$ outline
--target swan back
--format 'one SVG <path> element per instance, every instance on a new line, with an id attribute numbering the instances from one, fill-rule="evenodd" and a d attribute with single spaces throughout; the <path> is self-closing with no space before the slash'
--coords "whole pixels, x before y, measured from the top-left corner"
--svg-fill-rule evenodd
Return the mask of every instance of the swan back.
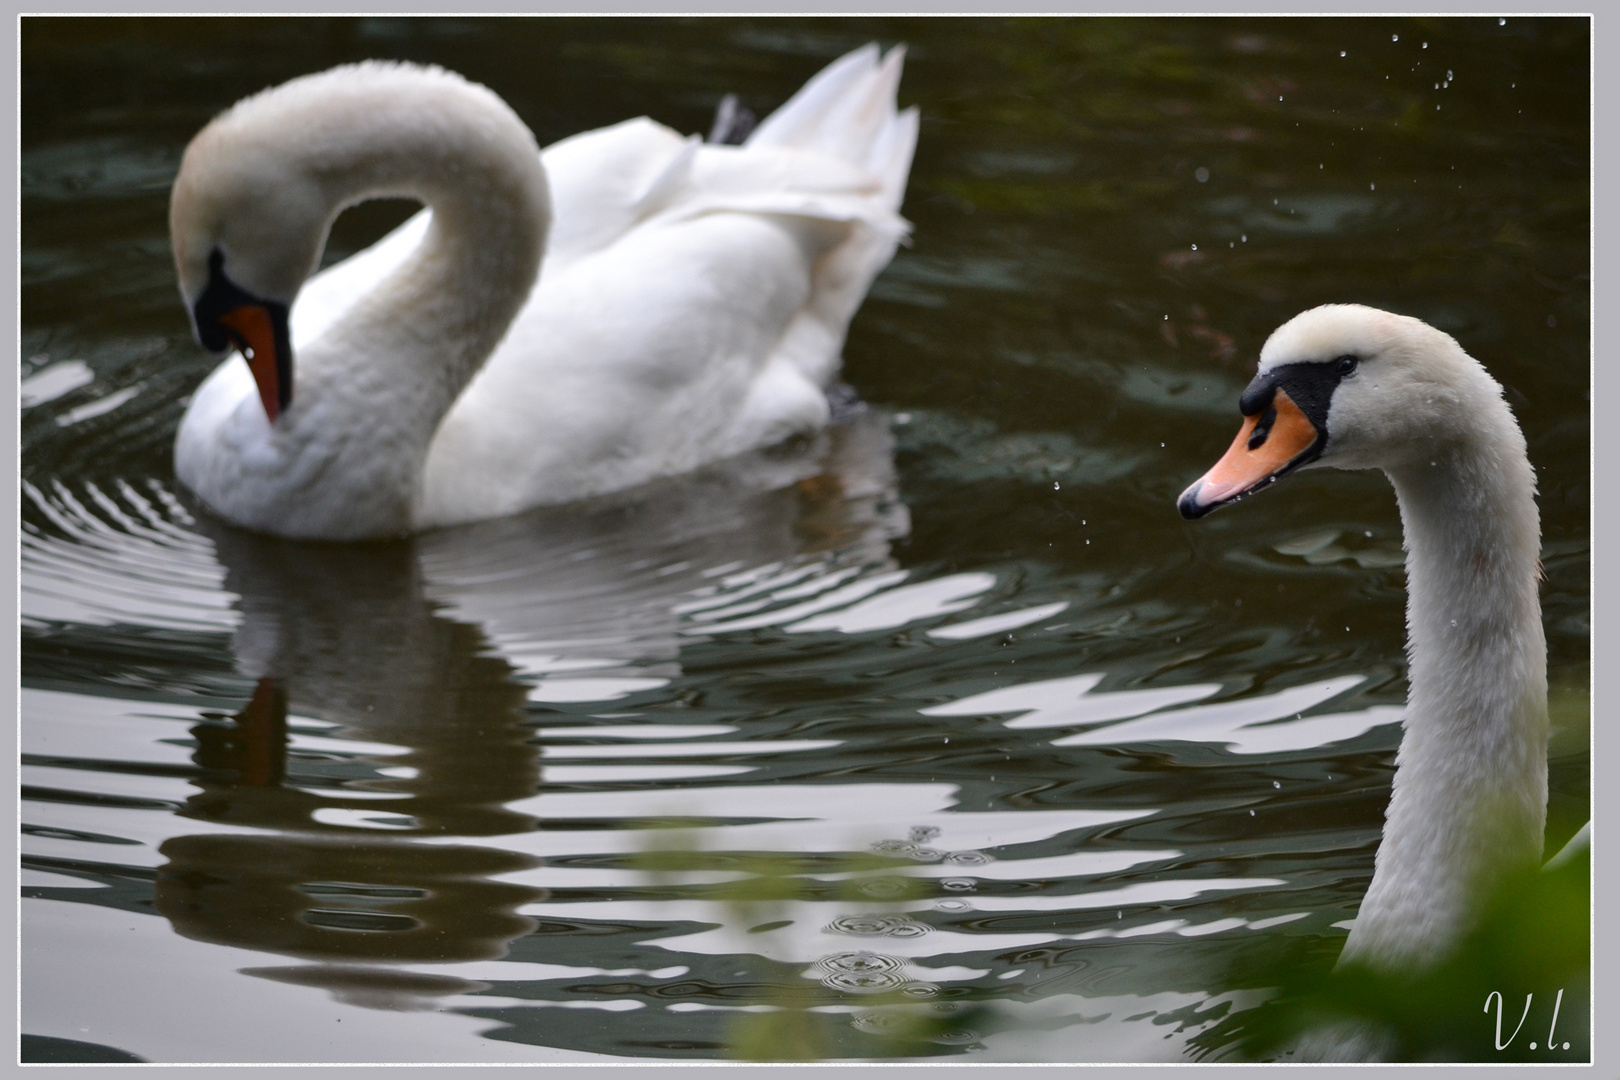
<path id="1" fill-rule="evenodd" d="M 543 151 L 557 216 L 539 286 L 496 355 L 445 420 L 427 465 L 420 514 L 422 524 L 449 524 L 618 490 L 818 430 L 830 417 L 825 390 L 838 373 L 847 327 L 868 289 L 910 228 L 898 213 L 917 128 L 916 110 L 898 111 L 894 97 L 902 57 L 867 47 L 841 59 L 794 95 L 741 146 L 706 144 L 642 117 L 564 140 Z M 772 123 L 781 114 L 821 117 L 800 142 Z M 826 120 L 840 114 L 860 119 L 838 139 Z"/>

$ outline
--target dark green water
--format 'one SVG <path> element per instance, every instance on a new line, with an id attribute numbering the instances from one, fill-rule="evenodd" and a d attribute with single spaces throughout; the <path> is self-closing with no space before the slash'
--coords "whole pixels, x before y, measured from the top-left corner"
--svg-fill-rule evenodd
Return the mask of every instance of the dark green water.
<path id="1" fill-rule="evenodd" d="M 968 1060 L 1183 1060 L 1188 1039 L 1257 996 L 1240 967 L 1262 944 L 1289 935 L 1331 958 L 1367 884 L 1388 793 L 1405 678 L 1399 519 L 1380 475 L 1314 471 L 1204 522 L 1181 522 L 1173 499 L 1227 447 L 1258 348 L 1275 325 L 1318 302 L 1357 301 L 1420 317 L 1452 334 L 1505 385 L 1539 475 L 1553 720 L 1549 845 L 1557 847 L 1589 816 L 1589 24 L 1569 19 L 724 19 L 24 20 L 22 35 L 22 328 L 23 1031 L 166 1061 L 515 1061 L 723 1057 L 765 1043 L 830 1058 L 940 1055 Z M 904 211 L 916 231 L 853 322 L 843 370 L 871 409 L 823 441 L 615 499 L 383 545 L 299 545 L 214 525 L 174 482 L 169 450 L 185 398 L 214 363 L 191 342 L 168 257 L 167 188 L 189 136 L 238 97 L 299 74 L 370 56 L 439 62 L 501 93 L 544 142 L 639 114 L 701 132 L 727 90 L 763 114 L 835 56 L 870 39 L 910 46 L 900 102 L 921 107 L 922 132 Z M 332 254 L 365 246 L 409 209 L 382 203 L 340 221 Z"/>

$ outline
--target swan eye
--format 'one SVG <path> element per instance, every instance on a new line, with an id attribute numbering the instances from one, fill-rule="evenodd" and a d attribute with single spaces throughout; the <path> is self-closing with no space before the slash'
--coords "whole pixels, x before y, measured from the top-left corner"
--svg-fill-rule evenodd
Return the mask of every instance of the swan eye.
<path id="1" fill-rule="evenodd" d="M 1350 375 L 1357 369 L 1359 362 L 1357 357 L 1350 355 L 1346 355 L 1338 358 L 1335 363 L 1334 373 L 1341 378 Z"/>

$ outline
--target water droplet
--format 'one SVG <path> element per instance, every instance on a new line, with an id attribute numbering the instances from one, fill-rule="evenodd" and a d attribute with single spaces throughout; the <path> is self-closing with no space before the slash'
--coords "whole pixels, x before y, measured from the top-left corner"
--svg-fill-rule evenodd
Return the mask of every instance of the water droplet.
<path id="1" fill-rule="evenodd" d="M 1167 445 L 1163 442 L 1159 444 L 1161 448 L 1163 448 Z"/>
<path id="2" fill-rule="evenodd" d="M 1369 186 L 1370 190 L 1376 190 L 1376 184 L 1371 182 Z"/>
<path id="3" fill-rule="evenodd" d="M 1350 627 L 1348 625 L 1344 627 L 1345 631 L 1348 632 L 1350 631 Z"/>
<path id="4" fill-rule="evenodd" d="M 1245 233 L 1240 236 L 1240 242 L 1246 242 L 1247 238 Z"/>
<path id="5" fill-rule="evenodd" d="M 1200 167 L 1195 170 L 1195 177 L 1198 182 L 1203 183 L 1208 181 L 1210 173 L 1206 167 Z"/>
<path id="6" fill-rule="evenodd" d="M 1392 42 L 1398 42 L 1399 38 L 1398 34 L 1392 34 Z"/>
<path id="7" fill-rule="evenodd" d="M 1191 250 L 1196 251 L 1197 251 L 1197 246 L 1195 243 L 1191 245 Z"/>
<path id="8" fill-rule="evenodd" d="M 1342 58 L 1347 56 L 1347 52 L 1345 50 L 1341 50 L 1339 55 Z"/>
<path id="9" fill-rule="evenodd" d="M 1364 531 L 1364 536 L 1368 538 L 1372 538 L 1373 534 L 1371 530 Z"/>
<path id="10" fill-rule="evenodd" d="M 1498 26 L 1505 26 L 1506 22 L 1506 18 L 1498 18 Z"/>
<path id="11" fill-rule="evenodd" d="M 1427 42 L 1423 42 L 1421 46 L 1422 49 L 1426 49 L 1428 48 L 1428 44 Z"/>
<path id="12" fill-rule="evenodd" d="M 1059 482 L 1054 481 L 1053 486 L 1053 491 L 1061 490 L 1061 486 Z"/>
<path id="13" fill-rule="evenodd" d="M 1283 96 L 1279 95 L 1278 100 L 1280 103 L 1284 100 Z"/>
<path id="14" fill-rule="evenodd" d="M 1256 816 L 1256 812 L 1252 809 L 1248 811 L 1250 817 Z"/>
<path id="15" fill-rule="evenodd" d="M 1280 789 L 1281 787 L 1280 781 L 1276 780 L 1272 780 L 1272 785 L 1274 789 Z"/>

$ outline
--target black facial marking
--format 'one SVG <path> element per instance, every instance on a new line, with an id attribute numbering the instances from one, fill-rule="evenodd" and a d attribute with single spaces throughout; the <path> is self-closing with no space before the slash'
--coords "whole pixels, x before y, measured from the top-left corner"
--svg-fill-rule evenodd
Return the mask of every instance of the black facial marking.
<path id="1" fill-rule="evenodd" d="M 216 247 L 210 254 L 208 262 L 209 274 L 207 285 L 192 308 L 194 330 L 199 343 L 210 352 L 221 353 L 234 346 L 246 356 L 250 345 L 220 321 L 222 317 L 244 306 L 259 306 L 269 314 L 272 323 L 278 373 L 280 406 L 284 411 L 290 403 L 292 394 L 292 353 L 290 342 L 288 305 L 258 297 L 237 285 L 224 271 L 224 253 Z"/>
<path id="2" fill-rule="evenodd" d="M 1345 356 L 1334 362 L 1301 362 L 1278 366 L 1256 376 L 1242 394 L 1239 404 L 1243 416 L 1255 416 L 1271 409 L 1276 390 L 1281 388 L 1321 433 L 1326 436 L 1326 420 L 1332 397 L 1340 382 L 1355 371 L 1358 363 L 1355 357 Z M 1263 418 L 1260 426 L 1269 426 Z"/>

